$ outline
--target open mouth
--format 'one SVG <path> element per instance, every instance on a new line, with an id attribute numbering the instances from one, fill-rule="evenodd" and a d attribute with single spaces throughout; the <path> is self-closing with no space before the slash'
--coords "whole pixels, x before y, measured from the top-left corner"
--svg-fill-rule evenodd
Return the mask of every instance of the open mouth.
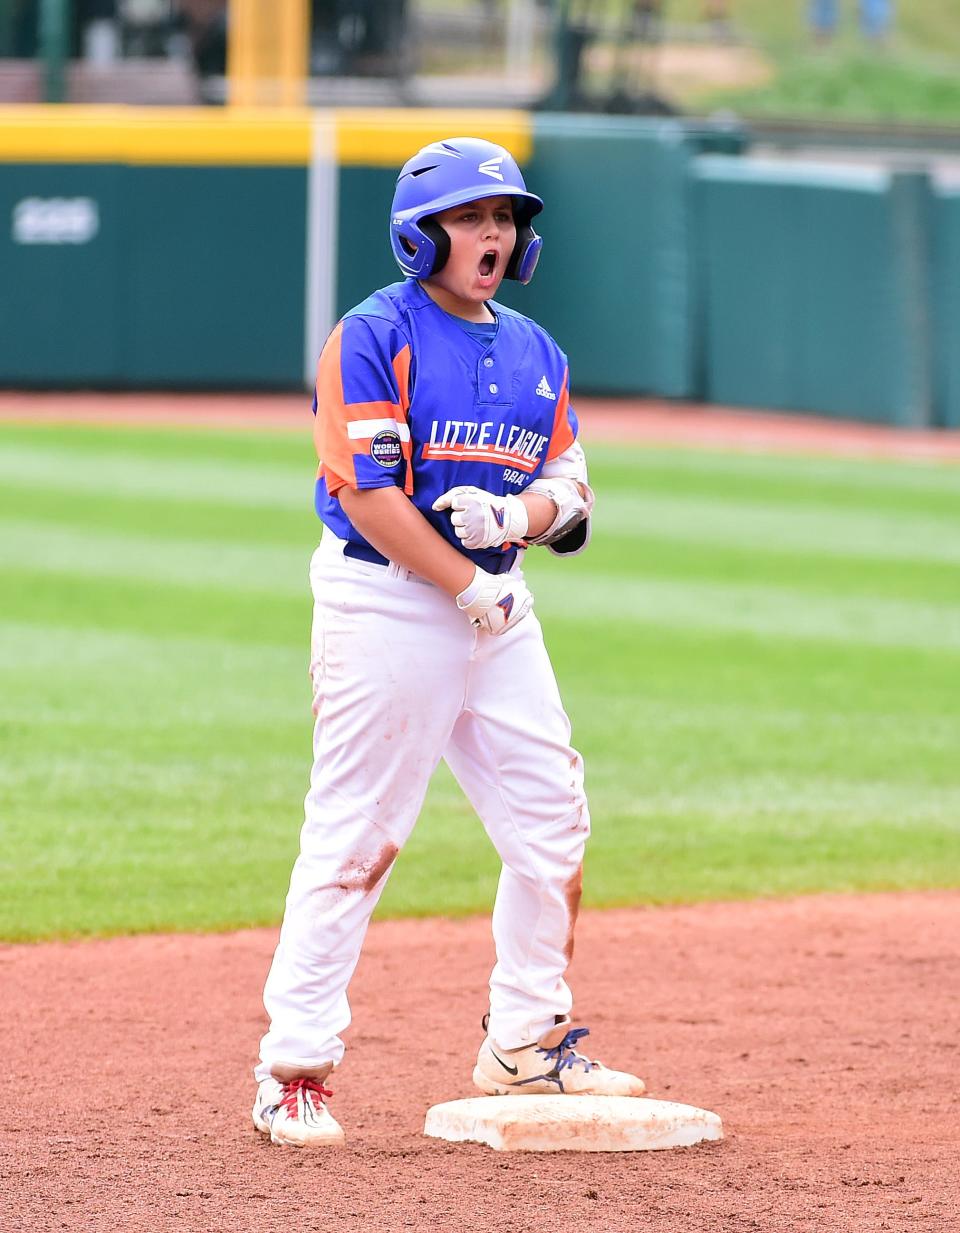
<path id="1" fill-rule="evenodd" d="M 488 277 L 493 274 L 497 260 L 497 254 L 495 250 L 488 250 L 481 258 L 479 265 L 479 272 L 482 277 Z"/>

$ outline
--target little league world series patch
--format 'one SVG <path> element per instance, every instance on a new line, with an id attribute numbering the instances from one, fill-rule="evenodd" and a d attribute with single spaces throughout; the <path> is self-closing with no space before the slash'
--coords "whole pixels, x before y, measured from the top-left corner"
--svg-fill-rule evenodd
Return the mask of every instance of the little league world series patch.
<path id="1" fill-rule="evenodd" d="M 398 433 L 392 430 L 382 430 L 372 438 L 370 452 L 372 459 L 380 466 L 388 469 L 398 465 L 402 457 L 401 441 Z"/>

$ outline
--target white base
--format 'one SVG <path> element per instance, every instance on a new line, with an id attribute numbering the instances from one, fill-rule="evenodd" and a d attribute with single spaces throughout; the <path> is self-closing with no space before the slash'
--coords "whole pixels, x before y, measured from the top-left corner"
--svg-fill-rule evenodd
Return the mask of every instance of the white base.
<path id="1" fill-rule="evenodd" d="M 505 1096 L 483 1096 L 438 1104 L 427 1110 L 424 1135 L 455 1142 L 468 1141 L 484 1143 L 499 1151 L 578 1151 L 585 1152 L 659 1150 L 691 1145 L 706 1140 L 719 1140 L 723 1138 L 722 1124 L 718 1114 L 688 1105 L 635 1097 L 568 1095 L 513 1095 Z"/>

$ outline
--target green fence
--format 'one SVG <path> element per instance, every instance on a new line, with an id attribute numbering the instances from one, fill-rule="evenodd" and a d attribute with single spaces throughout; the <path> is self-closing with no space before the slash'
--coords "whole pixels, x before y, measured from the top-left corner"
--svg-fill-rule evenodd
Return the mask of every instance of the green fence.
<path id="1" fill-rule="evenodd" d="M 176 168 L 146 167 L 129 169 L 126 194 L 128 251 L 125 284 L 132 294 L 127 307 L 126 378 L 130 383 L 249 386 L 301 386 L 303 378 L 304 246 L 307 172 L 300 168 L 230 167 Z"/>
<path id="2" fill-rule="evenodd" d="M 0 217 L 6 224 L 0 231 L 0 377 L 6 384 L 94 384 L 118 379 L 122 365 L 125 302 L 119 276 L 125 252 L 122 169 L 116 166 L 55 164 L 51 165 L 16 164 L 0 168 Z"/>
<path id="3" fill-rule="evenodd" d="M 341 315 L 361 301 L 375 289 L 400 279 L 401 275 L 392 255 L 389 238 L 389 211 L 397 175 L 397 167 L 349 165 L 340 167 L 338 199 L 338 245 L 336 289 L 337 316 Z"/>
<path id="4" fill-rule="evenodd" d="M 934 335 L 936 361 L 935 370 L 938 422 L 942 426 L 960 429 L 960 191 L 943 191 L 935 197 L 935 233 L 933 292 L 935 330 Z"/>
<path id="5" fill-rule="evenodd" d="M 713 402 L 804 411 L 910 425 L 928 424 L 933 418 L 929 319 L 928 252 L 928 186 L 924 176 L 894 176 L 883 170 L 707 157 L 697 162 L 703 295 L 704 396 Z"/>
<path id="6" fill-rule="evenodd" d="M 67 385 L 300 386 L 303 375 L 304 251 L 306 169 L 277 167 L 196 167 L 26 163 L 4 166 L 0 172 L 0 217 L 12 220 L 0 237 L 0 334 L 0 380 L 27 386 Z"/>

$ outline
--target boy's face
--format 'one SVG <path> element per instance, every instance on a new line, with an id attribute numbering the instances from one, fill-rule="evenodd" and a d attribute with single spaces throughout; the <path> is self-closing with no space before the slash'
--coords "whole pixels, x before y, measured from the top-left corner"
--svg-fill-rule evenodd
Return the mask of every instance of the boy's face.
<path id="1" fill-rule="evenodd" d="M 456 315 L 476 317 L 483 304 L 494 296 L 502 280 L 516 241 L 516 232 L 510 196 L 498 196 L 481 199 L 448 209 L 434 216 L 450 237 L 450 256 L 441 271 L 427 280 L 434 297 L 442 307 Z"/>

